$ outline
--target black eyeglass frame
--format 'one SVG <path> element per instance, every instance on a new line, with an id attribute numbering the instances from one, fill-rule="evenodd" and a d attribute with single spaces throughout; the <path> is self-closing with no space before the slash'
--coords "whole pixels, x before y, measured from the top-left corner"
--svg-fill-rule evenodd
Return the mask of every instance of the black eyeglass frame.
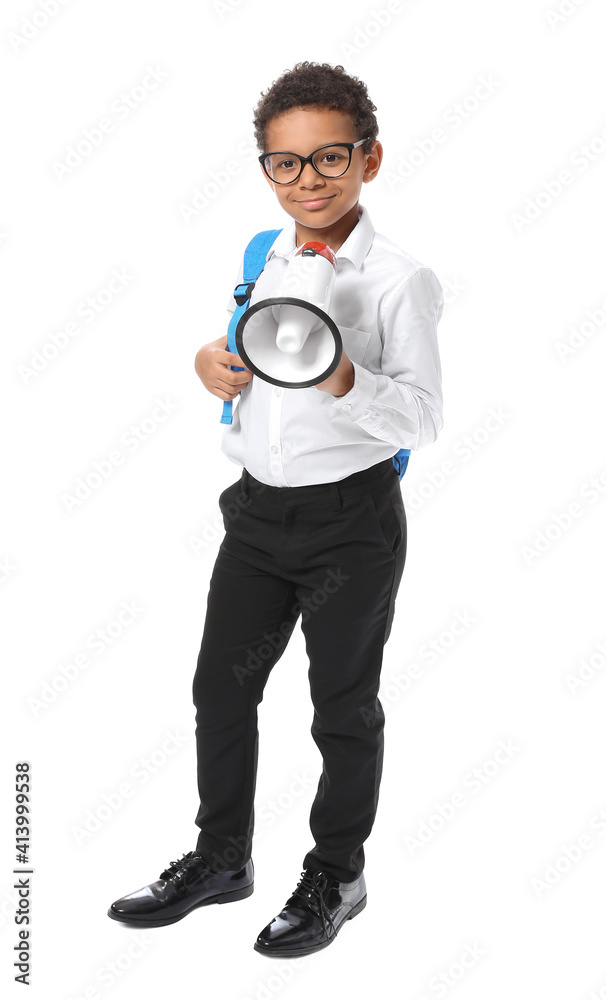
<path id="1" fill-rule="evenodd" d="M 354 143 L 338 142 L 329 143 L 317 148 L 309 156 L 305 157 L 290 151 L 274 151 L 261 154 L 258 159 L 264 171 L 270 180 L 274 183 L 285 185 L 294 183 L 300 176 L 306 164 L 310 163 L 316 172 L 323 177 L 333 178 L 343 176 L 347 171 L 351 164 L 352 154 L 354 149 L 360 146 L 371 137 L 367 137 Z M 349 162 L 343 171 L 339 174 L 324 174 L 318 169 L 313 161 L 313 157 L 322 149 L 335 147 L 333 146 L 340 146 L 348 149 L 349 155 Z M 300 169 L 297 176 L 288 181 L 277 181 L 269 172 L 265 164 L 265 160 L 270 156 L 285 155 L 298 158 L 300 161 Z"/>

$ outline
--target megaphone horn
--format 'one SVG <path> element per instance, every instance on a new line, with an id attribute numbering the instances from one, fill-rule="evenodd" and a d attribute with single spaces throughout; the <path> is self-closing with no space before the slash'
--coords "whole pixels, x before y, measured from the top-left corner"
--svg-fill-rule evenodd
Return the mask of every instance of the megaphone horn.
<path id="1" fill-rule="evenodd" d="M 237 352 L 247 367 L 264 380 L 275 385 L 293 388 L 301 388 L 313 386 L 329 377 L 337 368 L 342 356 L 342 342 L 339 329 L 328 314 L 335 280 L 337 257 L 328 245 L 316 242 L 307 242 L 299 249 L 289 263 L 274 297 L 261 300 L 248 308 L 238 323 L 235 336 Z"/>

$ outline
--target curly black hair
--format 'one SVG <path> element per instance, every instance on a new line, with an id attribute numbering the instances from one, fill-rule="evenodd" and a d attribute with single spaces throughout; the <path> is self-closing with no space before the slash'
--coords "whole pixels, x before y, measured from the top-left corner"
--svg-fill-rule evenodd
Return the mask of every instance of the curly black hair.
<path id="1" fill-rule="evenodd" d="M 378 124 L 374 113 L 376 107 L 369 98 L 366 85 L 356 77 L 347 74 L 342 65 L 331 66 L 329 63 L 298 62 L 291 70 L 286 70 L 261 97 L 254 110 L 255 139 L 260 152 L 265 152 L 265 130 L 269 120 L 295 107 L 309 106 L 326 107 L 343 111 L 351 115 L 354 128 L 360 138 L 367 135 L 368 141 L 361 147 L 364 153 L 369 152 L 378 134 Z"/>

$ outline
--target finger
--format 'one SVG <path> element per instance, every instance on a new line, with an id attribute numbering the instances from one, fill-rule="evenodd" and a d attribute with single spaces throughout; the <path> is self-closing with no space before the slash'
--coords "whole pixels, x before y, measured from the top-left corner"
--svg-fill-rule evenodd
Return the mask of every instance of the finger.
<path id="1" fill-rule="evenodd" d="M 233 391 L 234 387 L 240 388 L 247 385 L 252 378 L 252 374 L 248 374 L 244 372 L 224 372 L 216 376 L 215 384 L 226 391 Z"/>
<path id="2" fill-rule="evenodd" d="M 247 369 L 243 368 L 235 371 L 232 369 L 221 365 L 214 373 L 215 377 L 224 380 L 230 384 L 246 382 L 252 378 L 253 373 Z"/>
<path id="3" fill-rule="evenodd" d="M 235 399 L 239 393 L 226 392 L 221 389 L 217 388 L 213 388 L 213 394 L 219 398 L 225 401 Z"/>
<path id="4" fill-rule="evenodd" d="M 230 365 L 234 365 L 239 367 L 246 368 L 246 366 L 238 354 L 225 350 L 220 360 L 220 364 Z"/>

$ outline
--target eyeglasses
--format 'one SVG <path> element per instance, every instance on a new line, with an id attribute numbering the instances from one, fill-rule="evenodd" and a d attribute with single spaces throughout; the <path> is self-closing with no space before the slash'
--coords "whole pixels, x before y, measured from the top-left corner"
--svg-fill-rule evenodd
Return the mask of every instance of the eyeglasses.
<path id="1" fill-rule="evenodd" d="M 261 154 L 258 158 L 267 176 L 274 182 L 280 184 L 288 184 L 297 180 L 307 163 L 311 163 L 316 172 L 322 176 L 329 177 L 340 177 L 349 169 L 353 150 L 368 140 L 364 138 L 354 143 L 343 143 L 329 144 L 318 148 L 307 157 L 303 157 L 293 153 L 282 151 Z"/>

